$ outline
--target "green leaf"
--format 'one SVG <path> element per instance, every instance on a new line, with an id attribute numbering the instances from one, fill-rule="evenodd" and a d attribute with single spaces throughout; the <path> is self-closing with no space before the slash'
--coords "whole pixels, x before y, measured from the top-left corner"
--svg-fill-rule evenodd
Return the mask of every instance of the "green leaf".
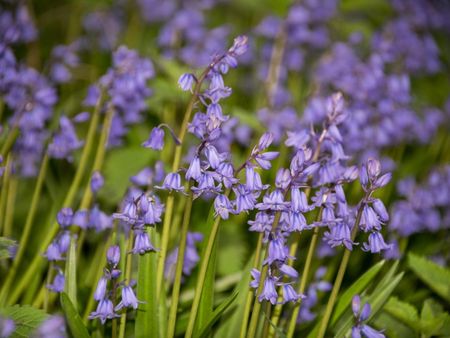
<path id="1" fill-rule="evenodd" d="M 157 253 L 152 252 L 138 257 L 138 271 L 137 294 L 137 298 L 144 303 L 140 303 L 137 312 L 135 324 L 135 337 L 159 337 L 159 326 L 158 307 L 156 291 L 156 279 L 157 257 Z M 150 237 L 152 237 L 155 233 L 154 228 L 148 230 Z"/>
<path id="2" fill-rule="evenodd" d="M 226 299 L 215 309 L 206 323 L 199 331 L 199 335 L 197 335 L 201 338 L 204 337 L 208 336 L 207 335 L 210 331 L 212 327 L 220 317 L 233 303 L 235 301 L 238 294 L 239 293 L 235 292 L 232 294 Z"/>
<path id="3" fill-rule="evenodd" d="M 208 323 L 211 318 L 213 310 L 214 301 L 215 279 L 215 275 L 217 256 L 217 236 L 211 252 L 206 273 L 203 286 L 202 294 L 200 300 L 196 322 L 194 329 L 194 336 L 197 336 L 199 328 L 203 327 Z"/>
<path id="4" fill-rule="evenodd" d="M 31 306 L 25 305 L 23 306 L 16 305 L 0 309 L 0 314 L 3 316 L 14 320 L 16 326 L 14 331 L 10 338 L 23 338 L 30 337 L 31 335 L 48 316 L 43 310 L 37 309 Z"/>
<path id="5" fill-rule="evenodd" d="M 268 321 L 270 325 L 274 330 L 276 334 L 277 337 L 281 338 L 285 338 L 287 337 L 285 333 L 281 328 L 274 324 L 267 314 L 264 312 L 262 312 L 264 316 L 264 319 Z"/>
<path id="6" fill-rule="evenodd" d="M 369 320 L 375 316 L 382 308 L 402 278 L 403 276 L 403 272 L 389 279 L 389 283 L 384 282 L 384 279 L 381 281 L 369 297 L 362 297 L 362 303 L 368 302 L 371 306 L 371 314 Z M 352 326 L 354 321 L 353 313 L 349 310 L 341 321 L 337 325 L 335 331 L 337 332 L 335 337 L 344 337 L 349 335 Z"/>
<path id="7" fill-rule="evenodd" d="M 371 321 L 375 326 L 381 328 L 385 330 L 384 333 L 386 337 L 393 338 L 417 338 L 419 333 L 415 333 L 411 328 L 400 321 L 386 312 L 382 311 Z"/>
<path id="8" fill-rule="evenodd" d="M 5 237 L 0 237 L 0 260 L 12 257 L 11 252 L 12 254 L 11 249 L 13 248 L 17 245 L 16 241 L 10 239 Z"/>
<path id="9" fill-rule="evenodd" d="M 61 303 L 68 325 L 73 337 L 85 338 L 89 338 L 90 336 L 87 329 L 82 320 L 79 314 L 75 308 L 68 295 L 64 291 L 60 297 Z"/>
<path id="10" fill-rule="evenodd" d="M 354 283 L 340 296 L 338 300 L 331 320 L 331 324 L 334 324 L 348 307 L 351 303 L 353 296 L 362 292 L 377 275 L 385 263 L 385 261 L 380 261 L 366 272 Z"/>
<path id="11" fill-rule="evenodd" d="M 216 333 L 214 337 L 221 338 L 232 338 L 239 337 L 241 324 L 243 319 L 247 296 L 248 292 L 250 288 L 249 285 L 251 277 L 250 272 L 254 264 L 254 253 L 253 253 L 242 272 L 242 276 L 240 282 L 236 286 L 234 292 L 238 294 L 236 301 L 236 306 L 231 317 L 223 317 L 222 324 Z"/>
<path id="12" fill-rule="evenodd" d="M 129 147 L 127 148 L 118 148 L 108 154 L 105 160 L 103 172 L 105 179 L 105 185 L 99 192 L 99 197 L 106 203 L 113 205 L 117 204 L 122 198 L 129 184 L 129 178 L 130 174 L 135 174 L 151 161 L 150 160 L 156 156 L 154 150 L 153 152 L 141 147 Z"/>
<path id="13" fill-rule="evenodd" d="M 428 336 L 433 336 L 437 335 L 450 336 L 450 316 L 448 313 L 444 312 L 442 306 L 433 299 L 427 299 L 424 303 L 422 308 L 420 322 L 421 332 Z"/>
<path id="14" fill-rule="evenodd" d="M 408 266 L 423 282 L 440 296 L 449 302 L 450 302 L 450 270 L 443 267 L 423 257 L 416 255 L 412 253 L 408 253 Z"/>
<path id="15" fill-rule="evenodd" d="M 71 236 L 70 240 L 70 244 L 67 256 L 66 264 L 65 269 L 65 291 L 73 306 L 76 311 L 77 309 L 77 291 L 76 268 L 76 246 L 75 242 L 76 240 L 74 236 Z"/>
<path id="16" fill-rule="evenodd" d="M 331 321 L 331 325 L 336 325 L 340 328 L 340 324 L 344 321 L 352 320 L 352 316 L 349 307 L 352 299 L 355 294 L 361 294 L 365 290 L 366 290 L 369 284 L 377 275 L 382 267 L 385 263 L 385 261 L 381 261 L 375 265 L 364 274 L 343 293 L 339 298 L 334 312 L 333 313 Z M 312 338 L 317 336 L 319 330 L 320 322 L 319 320 L 309 334 L 307 338 Z M 397 266 L 397 262 L 391 268 L 384 278 L 391 276 Z M 342 319 L 339 321 L 340 317 L 344 317 L 347 319 Z"/>
<path id="17" fill-rule="evenodd" d="M 406 302 L 400 300 L 396 297 L 390 297 L 384 308 L 386 312 L 415 330 L 416 331 L 420 331 L 420 325 L 418 312 L 416 308 L 412 305 Z"/>

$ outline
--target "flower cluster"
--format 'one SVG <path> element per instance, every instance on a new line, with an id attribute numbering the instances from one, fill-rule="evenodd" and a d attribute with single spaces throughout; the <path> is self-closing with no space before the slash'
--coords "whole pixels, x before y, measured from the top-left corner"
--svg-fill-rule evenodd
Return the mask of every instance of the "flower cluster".
<path id="1" fill-rule="evenodd" d="M 423 232 L 434 232 L 450 227 L 450 214 L 447 207 L 450 202 L 450 166 L 444 166 L 446 167 L 434 169 L 428 176 L 426 181 L 421 184 L 417 183 L 413 178 L 407 178 L 399 182 L 396 189 L 403 199 L 394 203 L 391 212 L 393 216 L 390 225 L 390 229 L 402 237 L 407 237 L 413 234 Z"/>
<path id="2" fill-rule="evenodd" d="M 121 45 L 113 54 L 113 66 L 102 76 L 97 84 L 93 85 L 89 88 L 87 96 L 84 101 L 85 106 L 95 106 L 102 95 L 102 91 L 106 91 L 110 99 L 106 105 L 106 109 L 113 109 L 115 113 L 113 116 L 112 124 L 110 130 L 108 144 L 110 146 L 117 146 L 122 144 L 123 138 L 126 134 L 130 125 L 140 122 L 142 118 L 141 114 L 146 107 L 145 100 L 151 95 L 151 91 L 147 83 L 154 75 L 154 70 L 152 62 L 149 59 L 141 58 L 137 52 Z"/>
<path id="3" fill-rule="evenodd" d="M 94 298 L 98 303 L 96 311 L 92 312 L 89 317 L 91 319 L 99 318 L 103 325 L 107 319 L 111 319 L 119 317 L 118 312 L 125 308 L 132 308 L 136 310 L 139 302 L 136 297 L 133 288 L 136 282 L 132 281 L 127 285 L 125 282 L 119 283 L 118 280 L 121 275 L 121 271 L 117 268 L 120 260 L 120 250 L 119 246 L 111 246 L 107 252 L 107 266 L 104 271 L 103 275 L 98 282 L 97 287 L 94 294 Z M 114 305 L 116 301 L 116 295 L 120 287 L 121 291 L 121 301 L 116 305 Z"/>

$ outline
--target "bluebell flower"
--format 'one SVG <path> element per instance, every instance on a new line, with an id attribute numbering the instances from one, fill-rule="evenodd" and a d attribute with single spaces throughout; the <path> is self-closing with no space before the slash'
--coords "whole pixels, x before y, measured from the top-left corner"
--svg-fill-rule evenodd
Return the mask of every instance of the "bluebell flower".
<path id="1" fill-rule="evenodd" d="M 164 146 L 164 131 L 163 129 L 159 127 L 154 127 L 156 128 L 153 128 L 147 141 L 146 141 L 141 145 L 146 148 L 150 148 L 156 150 L 162 150 Z"/>
<path id="2" fill-rule="evenodd" d="M 271 167 L 272 166 L 270 161 L 271 161 L 278 157 L 279 156 L 279 152 L 267 152 L 263 153 L 258 153 L 254 158 L 255 160 L 259 165 L 262 169 L 269 170 Z"/>
<path id="3" fill-rule="evenodd" d="M 285 275 L 291 278 L 296 279 L 297 279 L 299 275 L 297 271 L 292 267 L 284 263 L 279 266 L 279 271 L 283 273 Z"/>
<path id="4" fill-rule="evenodd" d="M 67 338 L 68 336 L 66 329 L 66 325 L 64 317 L 61 315 L 51 315 L 41 323 L 37 329 L 33 334 L 33 338 Z"/>
<path id="5" fill-rule="evenodd" d="M 185 178 L 188 180 L 192 179 L 190 178 L 197 180 L 199 179 L 202 173 L 201 167 L 200 160 L 198 156 L 195 156 L 193 160 L 190 163 L 188 170 L 186 171 Z"/>
<path id="6" fill-rule="evenodd" d="M 227 196 L 222 194 L 218 194 L 214 201 L 215 215 L 216 218 L 219 214 L 222 219 L 228 219 L 230 211 L 232 214 L 233 210 L 233 207 Z"/>
<path id="7" fill-rule="evenodd" d="M 289 170 L 284 168 L 280 168 L 277 172 L 276 176 L 275 183 L 276 188 L 285 190 L 290 186 L 291 182 L 291 174 Z"/>
<path id="8" fill-rule="evenodd" d="M 252 288 L 256 289 L 259 287 L 261 272 L 258 270 L 254 268 L 251 271 L 251 275 L 253 279 L 250 283 L 249 286 Z"/>
<path id="9" fill-rule="evenodd" d="M 103 298 L 98 304 L 96 311 L 92 312 L 89 316 L 89 319 L 93 319 L 98 318 L 102 322 L 100 323 L 105 324 L 106 320 L 115 318 L 120 317 L 119 315 L 114 312 L 114 307 L 112 301 L 107 298 Z"/>
<path id="10" fill-rule="evenodd" d="M 288 131 L 287 133 L 288 137 L 286 141 L 285 140 L 285 145 L 289 147 L 302 148 L 310 139 L 310 135 L 308 131 L 303 129 L 304 130 L 301 130 L 296 132 L 292 132 Z"/>
<path id="11" fill-rule="evenodd" d="M 380 199 L 374 199 L 372 203 L 372 206 L 374 210 L 379 217 L 382 222 L 387 222 L 389 219 L 389 215 L 383 203 Z"/>
<path id="12" fill-rule="evenodd" d="M 245 168 L 246 178 L 246 188 L 251 191 L 259 191 L 267 189 L 270 185 L 263 185 L 261 179 L 260 174 L 255 171 L 253 166 L 249 165 L 248 164 Z"/>
<path id="13" fill-rule="evenodd" d="M 209 163 L 213 169 L 217 169 L 222 161 L 222 159 L 217 150 L 213 145 L 207 145 L 205 149 L 205 153 Z"/>
<path id="14" fill-rule="evenodd" d="M 143 213 L 143 219 L 142 219 L 145 224 L 152 225 L 161 222 L 161 217 L 164 210 L 164 205 L 161 204 L 159 200 L 156 196 L 149 196 L 143 195 L 140 199 L 141 212 Z"/>
<path id="15" fill-rule="evenodd" d="M 184 187 L 182 186 L 181 185 L 181 178 L 179 173 L 169 173 L 165 178 L 162 186 L 155 186 L 155 188 L 166 190 L 171 191 L 169 192 L 175 191 L 180 192 L 184 191 Z"/>
<path id="16" fill-rule="evenodd" d="M 110 246 L 107 251 L 107 258 L 108 264 L 109 264 L 114 267 L 116 267 L 118 264 L 120 260 L 120 247 L 116 245 L 112 245 L 114 246 Z"/>
<path id="17" fill-rule="evenodd" d="M 46 257 L 48 261 L 60 261 L 65 259 L 62 256 L 63 253 L 62 253 L 58 244 L 59 243 L 53 242 L 48 246 L 48 247 L 46 251 L 45 256 Z"/>
<path id="18" fill-rule="evenodd" d="M 263 202 L 261 203 L 256 204 L 256 207 L 260 210 L 271 210 L 280 211 L 287 210 L 289 205 L 289 202 L 285 202 L 284 200 L 284 196 L 283 192 L 279 189 L 276 189 L 268 194 L 267 192 L 263 198 Z"/>
<path id="19" fill-rule="evenodd" d="M 196 245 L 199 242 L 203 240 L 203 234 L 196 232 L 188 232 L 186 240 L 186 250 L 184 255 L 183 268 L 183 275 L 187 276 L 191 275 L 192 271 L 196 266 L 200 260 L 200 257 Z M 173 281 L 175 274 L 175 270 L 178 254 L 178 246 L 170 252 L 166 261 L 165 269 L 164 274 L 167 279 Z"/>
<path id="20" fill-rule="evenodd" d="M 255 207 L 256 201 L 256 199 L 252 192 L 247 189 L 244 185 L 240 184 L 239 184 L 235 187 L 233 187 L 233 190 L 236 195 L 236 199 L 234 203 L 236 208 L 236 213 L 241 213 L 242 211 L 246 211 L 251 210 Z"/>
<path id="21" fill-rule="evenodd" d="M 71 208 L 65 207 L 67 208 L 62 208 L 57 214 L 57 221 L 59 225 L 63 228 L 69 227 L 72 223 L 73 219 L 73 211 Z"/>
<path id="22" fill-rule="evenodd" d="M 329 227 L 329 231 L 325 232 L 324 236 L 327 240 L 327 242 L 331 247 L 335 247 L 340 245 L 344 245 L 348 250 L 352 250 L 353 245 L 358 244 L 351 240 L 351 234 L 349 226 L 343 222 L 338 222 L 338 223 Z"/>
<path id="23" fill-rule="evenodd" d="M 364 230 L 366 232 L 375 230 L 380 231 L 381 229 L 381 221 L 379 217 L 372 207 L 368 206 L 369 205 L 364 205 L 360 224 L 360 228 Z"/>
<path id="24" fill-rule="evenodd" d="M 140 303 L 134 293 L 132 286 L 128 285 L 124 285 L 122 288 L 121 294 L 122 298 L 118 305 L 115 307 L 115 311 L 120 311 L 122 308 L 127 307 L 132 308 L 136 310 L 138 307 L 138 303 Z"/>
<path id="25" fill-rule="evenodd" d="M 97 205 L 96 205 L 90 210 L 89 215 L 89 220 L 88 227 L 94 229 L 98 232 L 108 229 L 112 228 L 112 218 L 102 211 L 101 211 Z"/>
<path id="26" fill-rule="evenodd" d="M 352 300 L 352 309 L 354 316 L 355 320 L 355 324 L 352 328 L 352 338 L 358 338 L 363 336 L 367 338 L 383 338 L 386 336 L 382 332 L 378 331 L 363 322 L 368 320 L 371 313 L 371 308 L 369 303 L 365 303 L 361 311 L 361 303 L 359 295 L 355 295 Z"/>
<path id="27" fill-rule="evenodd" d="M 254 220 L 247 221 L 250 226 L 249 231 L 261 232 L 265 232 L 270 231 L 271 228 L 274 220 L 274 216 L 269 214 L 266 212 L 257 212 Z"/>
<path id="28" fill-rule="evenodd" d="M 52 284 L 48 284 L 47 287 L 50 290 L 56 293 L 59 293 L 64 291 L 65 285 L 65 277 L 64 275 L 60 269 L 56 269 L 58 270 L 56 275 L 55 276 L 53 281 Z"/>
<path id="29" fill-rule="evenodd" d="M 104 179 L 100 172 L 98 171 L 96 171 L 92 174 L 90 183 L 91 189 L 93 193 L 97 193 L 101 188 L 104 184 Z"/>
<path id="30" fill-rule="evenodd" d="M 94 294 L 94 298 L 96 301 L 100 301 L 104 299 L 106 295 L 107 286 L 108 280 L 104 276 L 102 277 L 101 277 L 97 284 L 96 290 L 95 290 Z"/>
<path id="31" fill-rule="evenodd" d="M 277 261 L 281 262 L 285 262 L 288 258 L 292 258 L 289 255 L 288 249 L 285 245 L 285 240 L 283 236 L 279 235 L 278 235 L 273 238 L 269 240 L 267 258 L 264 262 L 264 264 L 269 263 L 267 264 L 271 264 Z"/>
<path id="32" fill-rule="evenodd" d="M 264 285 L 263 289 L 258 297 L 258 298 L 261 303 L 264 299 L 265 300 L 269 301 L 274 306 L 277 302 L 278 295 L 275 286 L 276 280 L 273 276 L 268 275 L 264 281 Z"/>
<path id="33" fill-rule="evenodd" d="M 154 175 L 154 174 L 153 170 L 149 167 L 145 167 L 135 175 L 131 177 L 130 176 L 130 181 L 134 184 L 138 186 L 148 186 L 153 183 Z"/>
<path id="34" fill-rule="evenodd" d="M 152 244 L 150 241 L 149 235 L 144 231 L 137 230 L 136 232 L 135 230 L 135 239 L 134 246 L 132 252 L 133 253 L 142 255 L 148 252 L 154 251 L 158 251 L 157 250 Z"/>
<path id="35" fill-rule="evenodd" d="M 372 253 L 378 253 L 383 250 L 389 250 L 391 247 L 391 245 L 386 244 L 380 232 L 371 232 L 368 238 L 368 243 L 364 243 L 363 246 L 363 250 L 365 251 L 369 251 Z"/>
<path id="36" fill-rule="evenodd" d="M 60 117 L 60 131 L 56 134 L 51 142 L 48 147 L 48 152 L 51 157 L 59 159 L 66 159 L 70 162 L 72 159 L 72 154 L 75 150 L 80 148 L 83 144 L 83 142 L 78 140 L 74 127 L 71 121 L 65 116 Z"/>
<path id="37" fill-rule="evenodd" d="M 282 289 L 283 299 L 282 303 L 284 304 L 288 302 L 296 302 L 300 299 L 304 297 L 303 296 L 297 293 L 294 288 L 289 284 L 286 283 L 282 284 Z"/>
<path id="38" fill-rule="evenodd" d="M 16 327 L 14 320 L 6 317 L 0 316 L 0 337 L 4 338 L 3 337 L 7 338 L 15 331 Z"/>
<path id="39" fill-rule="evenodd" d="M 77 226 L 78 226 L 82 229 L 87 229 L 87 228 L 89 224 L 89 214 L 88 210 L 79 210 L 74 213 L 72 223 Z"/>
<path id="40" fill-rule="evenodd" d="M 190 73 L 184 73 L 186 74 L 182 74 L 179 79 L 178 82 L 179 87 L 184 91 L 192 90 L 192 88 L 194 84 L 196 81 L 196 79 L 194 75 Z"/>
<path id="41" fill-rule="evenodd" d="M 238 179 L 234 177 L 234 169 L 231 163 L 227 162 L 222 162 L 216 170 L 216 173 L 221 176 L 223 184 L 226 188 L 230 188 L 239 181 Z"/>

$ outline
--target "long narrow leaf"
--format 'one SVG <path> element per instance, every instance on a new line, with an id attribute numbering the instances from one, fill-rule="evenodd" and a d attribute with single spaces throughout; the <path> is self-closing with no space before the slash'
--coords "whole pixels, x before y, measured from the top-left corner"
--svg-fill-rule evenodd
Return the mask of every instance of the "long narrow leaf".
<path id="1" fill-rule="evenodd" d="M 249 285 L 251 277 L 250 270 L 252 269 L 254 262 L 254 254 L 249 258 L 248 262 L 243 270 L 241 280 L 236 286 L 234 292 L 238 293 L 236 301 L 236 306 L 230 318 L 226 318 L 216 334 L 215 333 L 215 337 L 220 338 L 234 338 L 239 336 L 240 332 L 240 328 L 243 318 L 247 295 L 249 289 Z"/>
<path id="2" fill-rule="evenodd" d="M 370 297 L 363 297 L 362 302 L 368 302 L 371 306 L 371 314 L 369 320 L 378 313 L 391 295 L 395 288 L 403 277 L 403 272 L 395 276 L 391 281 L 386 287 L 380 288 L 381 284 L 373 291 Z M 353 314 L 349 311 L 345 319 L 346 320 L 341 321 L 336 329 L 337 332 L 335 336 L 336 338 L 345 337 L 349 335 L 352 326 L 354 321 Z"/>
<path id="3" fill-rule="evenodd" d="M 65 314 L 68 325 L 73 337 L 82 338 L 89 338 L 90 336 L 87 329 L 82 320 L 80 316 L 74 306 L 67 294 L 63 292 L 60 299 L 61 301 L 61 305 Z"/>
<path id="4" fill-rule="evenodd" d="M 218 306 L 212 313 L 209 319 L 203 327 L 199 330 L 199 335 L 197 335 L 201 338 L 206 337 L 212 327 L 217 321 L 220 317 L 233 303 L 236 299 L 238 293 L 234 293 L 231 295 Z"/>
<path id="5" fill-rule="evenodd" d="M 380 261 L 366 272 L 354 283 L 340 296 L 337 303 L 331 320 L 331 324 L 334 324 L 348 307 L 350 304 L 352 299 L 355 294 L 360 294 L 378 274 L 386 261 Z"/>
<path id="6" fill-rule="evenodd" d="M 156 261 L 157 253 L 152 252 L 140 256 L 138 260 L 138 273 L 137 296 L 138 299 L 144 303 L 139 304 L 136 317 L 135 326 L 135 337 L 159 337 L 159 330 L 158 305 L 156 301 Z M 149 231 L 149 232 L 153 233 L 155 232 Z"/>
<path id="7" fill-rule="evenodd" d="M 76 311 L 77 309 L 77 288 L 76 265 L 76 238 L 73 236 L 71 236 L 69 249 L 66 262 L 65 271 L 65 291 L 73 306 Z"/>

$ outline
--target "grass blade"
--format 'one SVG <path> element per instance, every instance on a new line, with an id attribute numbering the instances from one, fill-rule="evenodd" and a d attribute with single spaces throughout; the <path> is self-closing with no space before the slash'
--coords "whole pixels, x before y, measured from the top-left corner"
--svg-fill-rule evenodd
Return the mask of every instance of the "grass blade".
<path id="1" fill-rule="evenodd" d="M 73 337 L 82 338 L 89 338 L 90 336 L 86 327 L 83 322 L 81 318 L 67 294 L 63 292 L 60 297 L 61 305 L 65 314 L 66 320 Z"/>
<path id="2" fill-rule="evenodd" d="M 156 295 L 156 283 L 157 253 L 152 252 L 138 257 L 138 271 L 137 294 L 138 300 L 145 302 L 140 304 L 136 316 L 135 327 L 135 337 L 159 337 L 159 329 L 158 306 Z M 151 238 L 154 233 L 155 233 L 153 229 L 149 229 L 148 231 Z"/>

